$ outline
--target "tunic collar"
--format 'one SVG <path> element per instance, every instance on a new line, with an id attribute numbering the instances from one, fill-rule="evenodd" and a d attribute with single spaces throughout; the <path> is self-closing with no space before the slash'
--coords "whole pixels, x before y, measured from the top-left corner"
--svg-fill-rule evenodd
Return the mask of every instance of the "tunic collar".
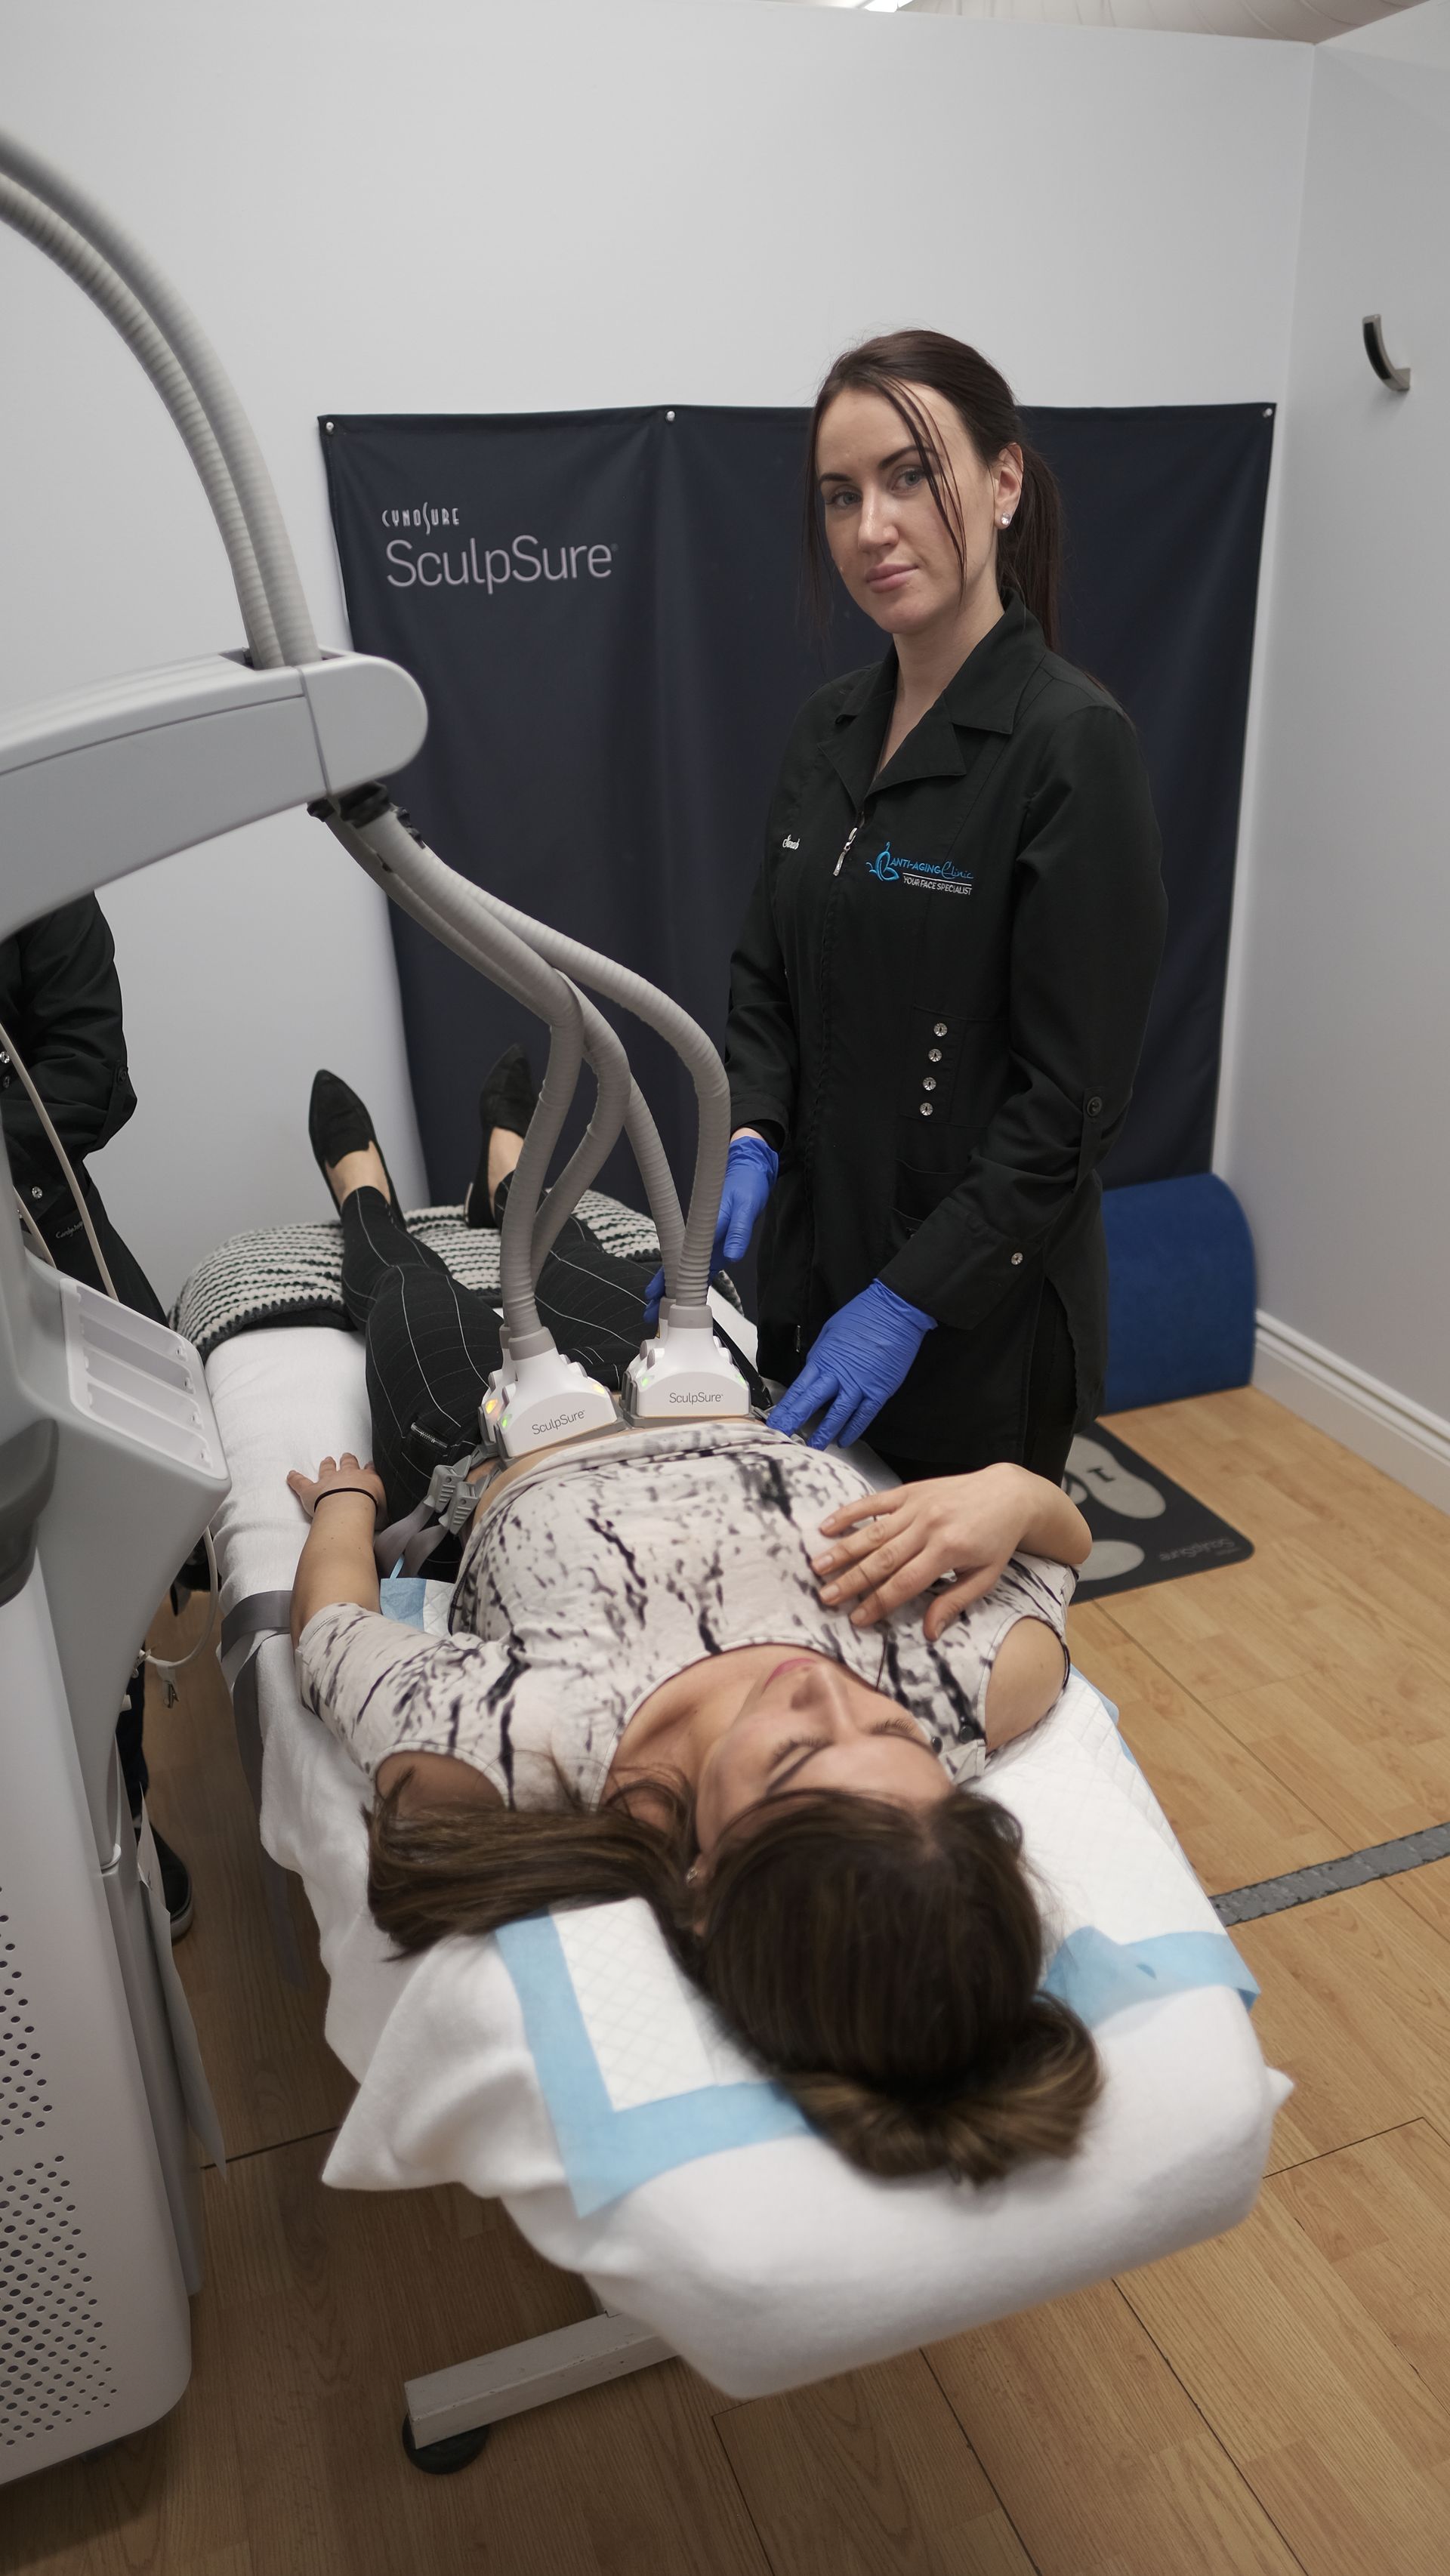
<path id="1" fill-rule="evenodd" d="M 961 740 L 962 733 L 1012 733 L 1022 696 L 1045 651 L 1040 627 L 1015 593 L 1000 618 L 960 667 L 942 693 L 903 742 L 878 783 L 889 788 L 932 777 L 965 775 L 971 746 Z M 827 753 L 859 811 L 872 785 L 897 686 L 898 668 L 894 644 L 881 663 L 860 674 L 839 707 Z"/>

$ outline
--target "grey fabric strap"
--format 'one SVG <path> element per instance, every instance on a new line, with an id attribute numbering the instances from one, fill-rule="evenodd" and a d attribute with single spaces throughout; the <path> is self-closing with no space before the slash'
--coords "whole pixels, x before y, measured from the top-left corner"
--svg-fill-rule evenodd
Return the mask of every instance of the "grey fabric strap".
<path id="1" fill-rule="evenodd" d="M 444 1523 L 436 1517 L 431 1501 L 426 1498 L 414 1511 L 377 1532 L 374 1541 L 374 1555 L 381 1579 L 388 1579 L 400 1562 L 405 1575 L 415 1574 L 440 1543 L 445 1533 Z"/>
<path id="2" fill-rule="evenodd" d="M 148 1812 L 143 1802 L 137 1857 L 138 1874 L 145 1894 L 149 1926 L 189 2126 L 224 2177 L 227 2163 L 223 2134 L 198 2043 L 193 2016 L 173 1960 L 171 1928 L 165 1900 L 160 1863 Z"/>
<path id="3" fill-rule="evenodd" d="M 270 1632 L 286 1632 L 290 1626 L 292 1592 L 288 1589 L 253 1594 L 233 1606 L 223 1617 L 219 1651 L 224 1658 L 235 1643 L 244 1638 Z"/>
<path id="4" fill-rule="evenodd" d="M 415 1576 L 446 1535 L 457 1535 L 468 1525 L 481 1497 L 471 1480 L 475 1470 L 495 1455 L 490 1445 L 478 1444 L 466 1457 L 434 1466 L 426 1498 L 411 1512 L 375 1534 L 374 1553 L 380 1576 L 387 1579 L 400 1561 L 404 1575 Z"/>
<path id="5" fill-rule="evenodd" d="M 252 1639 L 250 1650 L 230 1683 L 239 1758 L 256 1813 L 260 1819 L 262 1791 L 262 1746 L 258 1700 L 258 1657 L 270 1637 L 287 1634 L 290 1628 L 291 1590 L 255 1594 L 235 1605 L 222 1621 L 221 1654 L 244 1639 Z M 296 1991 L 305 1988 L 307 1977 L 292 1919 L 286 1872 L 259 1843 L 264 1892 L 279 1966 L 285 1982 Z"/>

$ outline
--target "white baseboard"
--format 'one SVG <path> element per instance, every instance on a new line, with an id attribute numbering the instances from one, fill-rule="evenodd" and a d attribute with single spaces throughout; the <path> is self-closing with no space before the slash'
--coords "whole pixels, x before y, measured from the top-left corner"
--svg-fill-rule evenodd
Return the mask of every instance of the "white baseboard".
<path id="1" fill-rule="evenodd" d="M 1442 1510 L 1450 1514 L 1450 1424 L 1312 1340 L 1259 1310 L 1253 1384 Z"/>

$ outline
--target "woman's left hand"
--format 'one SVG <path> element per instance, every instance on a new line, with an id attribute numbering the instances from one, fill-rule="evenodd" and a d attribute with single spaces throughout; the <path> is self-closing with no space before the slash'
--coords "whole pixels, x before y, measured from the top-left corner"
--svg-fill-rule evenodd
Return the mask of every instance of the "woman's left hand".
<path id="1" fill-rule="evenodd" d="M 314 1478 L 301 1469 L 289 1472 L 286 1481 L 310 1522 L 319 1502 L 327 1493 L 352 1491 L 364 1493 L 372 1500 L 379 1517 L 385 1509 L 386 1499 L 382 1481 L 371 1461 L 362 1466 L 353 1452 L 345 1452 L 340 1459 L 324 1457 Z"/>
<path id="2" fill-rule="evenodd" d="M 852 1625 L 867 1627 L 930 1589 L 948 1573 L 956 1579 L 929 1604 L 924 1621 L 925 1635 L 934 1642 L 962 1610 L 994 1588 L 1021 1542 L 1032 1510 L 1031 1488 L 1039 1482 L 1009 1464 L 968 1475 L 927 1480 L 865 1495 L 842 1507 L 821 1524 L 823 1538 L 836 1542 L 811 1560 L 825 1606 L 841 1609 L 853 1601 Z"/>
<path id="3" fill-rule="evenodd" d="M 935 1328 L 935 1319 L 904 1301 L 878 1278 L 828 1320 L 812 1345 L 799 1375 L 768 1416 L 769 1426 L 794 1436 L 814 1414 L 821 1417 L 807 1445 L 821 1449 L 834 1441 L 846 1447 L 861 1439 L 881 1408 L 902 1384 L 927 1333 Z"/>

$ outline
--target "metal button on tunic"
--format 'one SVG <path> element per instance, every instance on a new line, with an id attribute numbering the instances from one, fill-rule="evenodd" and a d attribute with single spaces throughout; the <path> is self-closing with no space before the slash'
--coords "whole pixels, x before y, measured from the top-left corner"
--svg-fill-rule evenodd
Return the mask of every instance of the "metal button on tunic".
<path id="1" fill-rule="evenodd" d="M 934 1025 L 933 1034 L 939 1038 L 946 1036 L 949 1032 L 947 1023 L 938 1021 Z"/>

